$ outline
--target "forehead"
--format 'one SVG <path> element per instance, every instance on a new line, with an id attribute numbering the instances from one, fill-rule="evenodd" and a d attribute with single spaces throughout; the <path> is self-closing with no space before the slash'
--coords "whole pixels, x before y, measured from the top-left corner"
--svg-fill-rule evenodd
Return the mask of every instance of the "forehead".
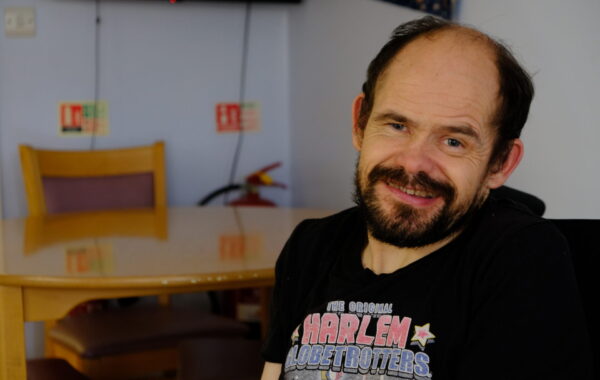
<path id="1" fill-rule="evenodd" d="M 436 116 L 442 118 L 469 118 L 479 129 L 490 124 L 499 103 L 499 81 L 494 52 L 487 41 L 469 31 L 443 31 L 431 36 L 422 36 L 408 44 L 392 60 L 378 79 L 375 94 L 374 111 L 383 108 L 398 109 L 403 113 L 414 111 L 414 117 Z"/>

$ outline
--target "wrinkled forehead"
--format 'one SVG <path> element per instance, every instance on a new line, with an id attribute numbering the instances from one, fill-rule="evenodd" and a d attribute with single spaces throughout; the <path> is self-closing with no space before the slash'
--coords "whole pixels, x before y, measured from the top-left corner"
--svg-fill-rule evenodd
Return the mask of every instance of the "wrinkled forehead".
<path id="1" fill-rule="evenodd" d="M 488 38 L 475 31 L 467 29 L 451 29 L 420 37 L 408 44 L 394 57 L 378 79 L 375 92 L 375 104 L 378 103 L 378 93 L 395 93 L 401 96 L 427 97 L 429 93 L 438 98 L 431 101 L 446 101 L 457 107 L 463 103 L 467 106 L 472 103 L 476 103 L 477 111 L 482 113 L 483 122 L 487 124 L 492 122 L 499 104 L 499 75 L 496 63 L 496 55 L 493 47 Z"/>

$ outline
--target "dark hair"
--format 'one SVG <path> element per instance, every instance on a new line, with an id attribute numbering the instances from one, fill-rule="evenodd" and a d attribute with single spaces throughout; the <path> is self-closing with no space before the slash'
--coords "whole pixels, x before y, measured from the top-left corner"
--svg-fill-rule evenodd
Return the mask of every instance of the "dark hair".
<path id="1" fill-rule="evenodd" d="M 490 165 L 496 166 L 504 162 L 514 139 L 518 138 L 527 119 L 531 102 L 534 94 L 534 88 L 529 74 L 524 70 L 510 51 L 505 45 L 478 31 L 453 22 L 430 16 L 405 23 L 397 27 L 393 32 L 390 39 L 383 47 L 369 65 L 367 72 L 367 78 L 361 89 L 365 95 L 361 106 L 358 123 L 361 128 L 365 127 L 374 103 L 376 85 L 379 78 L 396 55 L 407 45 L 419 37 L 432 35 L 445 30 L 462 30 L 480 38 L 491 47 L 496 56 L 496 65 L 499 76 L 499 103 L 492 121 L 493 125 L 497 128 L 497 136 L 490 160 Z"/>

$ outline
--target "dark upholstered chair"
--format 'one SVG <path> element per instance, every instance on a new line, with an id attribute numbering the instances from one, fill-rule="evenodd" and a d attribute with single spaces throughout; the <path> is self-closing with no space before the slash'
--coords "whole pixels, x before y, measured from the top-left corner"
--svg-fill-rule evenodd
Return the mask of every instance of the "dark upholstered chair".
<path id="1" fill-rule="evenodd" d="M 52 358 L 44 358 L 40 359 L 32 359 L 27 361 L 26 369 L 27 371 L 27 380 L 88 380 L 89 378 L 76 371 L 69 363 L 62 359 Z"/>
<path id="2" fill-rule="evenodd" d="M 159 142 L 149 146 L 99 151 L 60 151 L 40 150 L 24 145 L 20 146 L 21 162 L 29 210 L 35 232 L 26 247 L 33 249 L 47 241 L 45 232 L 55 218 L 77 219 L 83 212 L 97 211 L 67 232 L 74 236 L 90 238 L 110 235 L 112 230 L 102 225 L 100 210 L 136 209 L 140 212 L 147 210 L 166 215 L 164 144 Z M 59 321 L 47 323 L 46 344 L 46 355 L 65 359 L 80 372 L 92 378 L 116 379 L 141 376 L 151 373 L 175 370 L 177 365 L 177 347 L 179 340 L 188 337 L 215 336 L 241 336 L 247 333 L 248 327 L 238 321 L 194 310 L 184 310 L 169 308 L 164 301 L 162 305 L 145 308 L 115 309 L 70 316 Z M 157 233 L 159 239 L 166 238 L 166 232 L 148 222 L 149 231 L 140 231 L 146 224 L 136 223 L 136 227 L 121 231 L 124 236 Z M 145 215 L 132 215 L 136 218 Z"/>
<path id="3" fill-rule="evenodd" d="M 174 371 L 177 367 L 177 347 L 182 340 L 197 337 L 240 338 L 248 332 L 248 327 L 240 322 L 191 308 L 165 307 L 134 307 L 130 308 L 104 311 L 63 318 L 49 331 L 50 338 L 62 344 L 55 346 L 55 355 L 69 359 L 82 372 L 95 379 L 116 379 L 133 378 L 146 374 Z"/>
<path id="4" fill-rule="evenodd" d="M 598 239 L 600 235 L 600 220 L 587 219 L 552 219 L 551 221 L 556 225 L 566 238 L 569 244 L 575 272 L 587 322 L 588 331 L 591 339 L 594 358 L 595 375 L 600 374 L 600 351 L 595 343 L 599 337 L 599 331 L 597 323 L 600 317 L 598 310 L 598 303 L 600 300 L 600 283 L 598 273 L 598 268 L 600 268 L 600 245 Z"/>
<path id="5" fill-rule="evenodd" d="M 261 343 L 257 340 L 200 338 L 184 341 L 180 346 L 180 356 L 178 380 L 259 380 L 264 363 L 260 354 Z"/>

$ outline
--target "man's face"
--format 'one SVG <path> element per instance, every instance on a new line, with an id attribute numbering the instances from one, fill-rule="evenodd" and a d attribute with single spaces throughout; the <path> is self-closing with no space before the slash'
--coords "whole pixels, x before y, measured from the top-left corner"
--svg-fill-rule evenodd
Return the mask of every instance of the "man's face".
<path id="1" fill-rule="evenodd" d="M 490 123 L 498 104 L 498 76 L 492 53 L 480 42 L 473 41 L 472 37 L 450 32 L 443 32 L 432 37 L 420 38 L 407 45 L 392 61 L 381 75 L 377 84 L 372 112 L 364 129 L 356 126 L 361 97 L 355 101 L 355 124 L 353 141 L 360 154 L 356 172 L 356 197 L 359 204 L 366 210 L 370 233 L 378 240 L 401 247 L 420 247 L 437 242 L 459 229 L 473 212 L 477 210 L 487 195 L 489 188 L 500 186 L 504 179 L 490 172 L 488 165 L 496 135 Z"/>

